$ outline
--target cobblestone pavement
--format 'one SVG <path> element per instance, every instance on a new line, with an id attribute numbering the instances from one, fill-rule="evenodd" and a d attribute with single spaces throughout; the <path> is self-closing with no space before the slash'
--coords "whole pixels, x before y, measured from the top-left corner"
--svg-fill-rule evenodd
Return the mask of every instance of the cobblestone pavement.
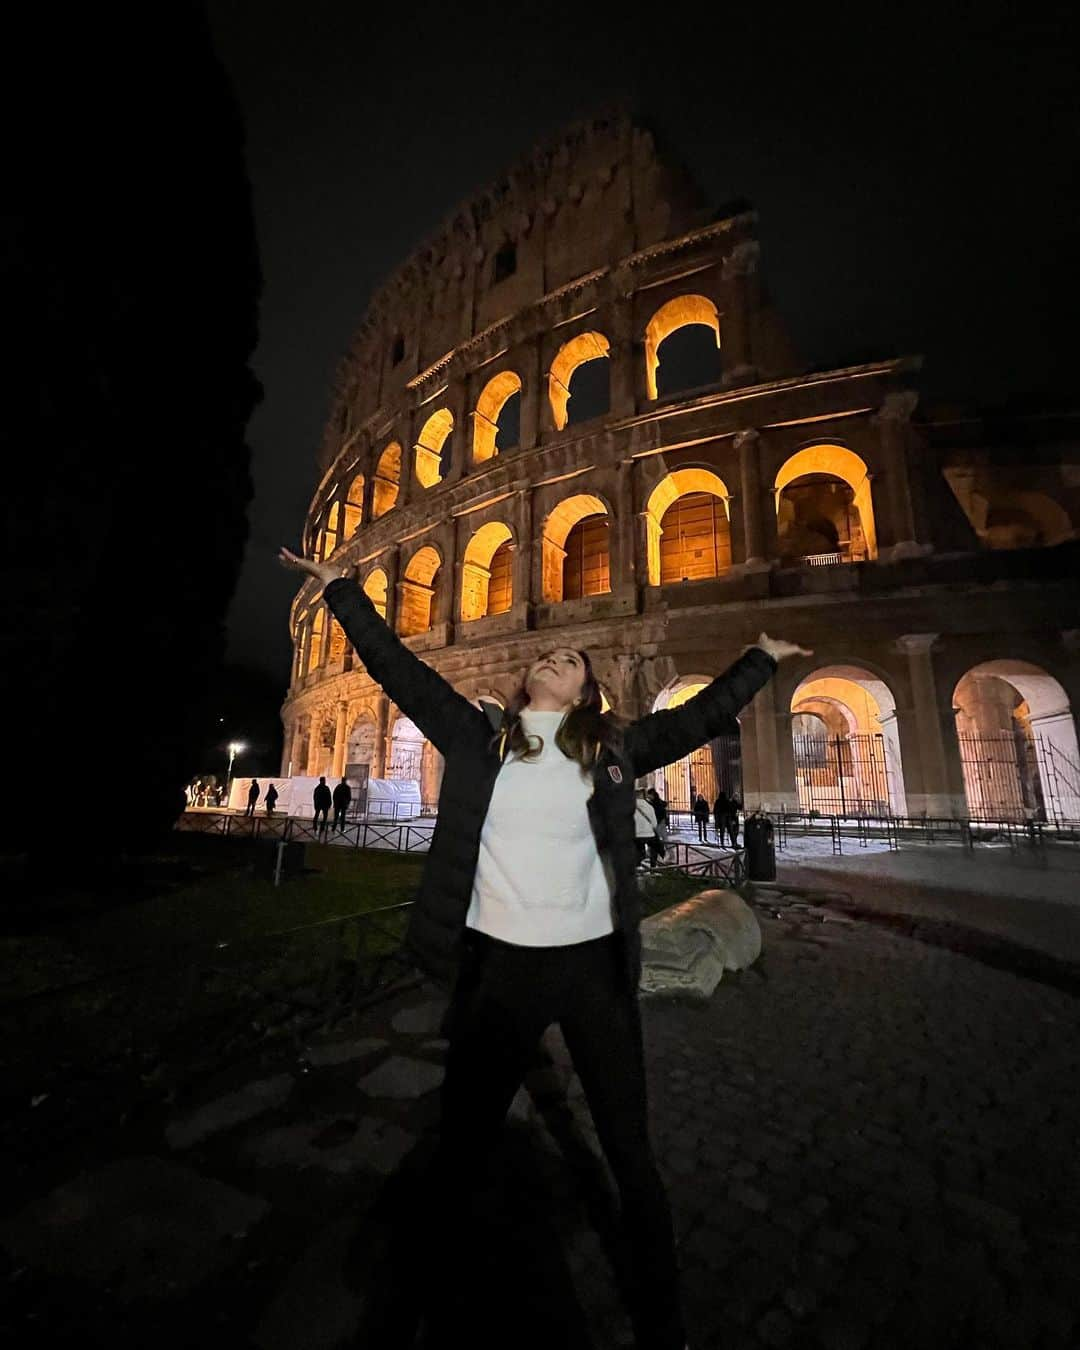
<path id="1" fill-rule="evenodd" d="M 644 1010 L 654 1142 L 676 1216 L 691 1347 L 833 1350 L 994 1347 L 1040 1350 L 1080 1344 L 1080 1028 L 1072 995 L 858 920 L 782 902 L 761 911 L 764 955 L 750 971 L 726 976 L 706 1006 L 649 1002 Z M 319 1350 L 355 1344 L 373 1276 L 377 1227 L 363 1217 L 388 1177 L 432 1138 L 443 1044 L 436 1039 L 439 1003 L 421 989 L 370 1012 L 298 1061 L 279 1050 L 140 1121 L 118 1124 L 109 1149 L 49 1163 L 50 1184 L 0 1224 L 7 1303 L 0 1330 L 7 1344 L 259 1346 L 259 1350 Z M 499 1345 L 631 1346 L 618 1288 L 620 1265 L 615 1199 L 559 1035 L 550 1031 L 542 1060 L 514 1104 L 502 1154 L 477 1198 L 474 1277 L 462 1308 L 478 1346 L 486 1323 Z"/>

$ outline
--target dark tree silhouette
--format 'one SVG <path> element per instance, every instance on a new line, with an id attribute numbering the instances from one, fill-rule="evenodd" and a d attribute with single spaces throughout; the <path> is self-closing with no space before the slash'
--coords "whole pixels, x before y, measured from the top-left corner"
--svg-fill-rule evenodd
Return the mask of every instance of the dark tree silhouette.
<path id="1" fill-rule="evenodd" d="M 183 785 L 198 767 L 199 735 L 209 716 L 202 703 L 222 664 L 225 613 L 239 573 L 252 488 L 244 427 L 261 392 L 248 364 L 256 341 L 260 276 L 239 114 L 200 7 L 188 4 L 75 8 L 48 32 L 47 15 L 15 36 L 7 55 L 22 70 L 22 116 L 12 126 L 21 153 L 7 184 L 13 205 L 1 227 L 10 338 L 17 347 L 5 414 L 3 669 L 7 686 L 5 767 L 11 784 L 40 779 L 61 795 L 61 812 L 0 811 L 5 846 L 75 859 L 147 846 L 166 834 L 183 805 Z"/>

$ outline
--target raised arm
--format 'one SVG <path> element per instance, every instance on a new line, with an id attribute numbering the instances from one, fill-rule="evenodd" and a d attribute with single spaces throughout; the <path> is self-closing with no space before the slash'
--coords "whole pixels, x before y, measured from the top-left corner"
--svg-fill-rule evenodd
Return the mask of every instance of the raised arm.
<path id="1" fill-rule="evenodd" d="M 665 709 L 638 719 L 624 730 L 624 749 L 634 768 L 635 777 L 640 777 L 658 768 L 677 761 L 727 730 L 731 720 L 772 676 L 780 659 L 793 654 L 811 654 L 803 648 L 762 634 L 758 641 L 699 693 L 675 709 Z"/>
<path id="2" fill-rule="evenodd" d="M 325 584 L 324 599 L 371 676 L 444 756 L 455 743 L 468 736 L 482 737 L 491 731 L 485 715 L 399 640 L 379 614 L 369 597 L 354 580 L 338 575 L 339 569 L 303 560 L 283 548 L 281 560 L 316 577 Z"/>

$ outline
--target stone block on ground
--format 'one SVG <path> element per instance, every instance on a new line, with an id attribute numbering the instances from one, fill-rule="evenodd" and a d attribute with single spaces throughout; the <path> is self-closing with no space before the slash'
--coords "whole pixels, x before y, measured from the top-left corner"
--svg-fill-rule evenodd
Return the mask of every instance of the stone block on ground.
<path id="1" fill-rule="evenodd" d="M 186 1149 L 212 1135 L 223 1131 L 283 1104 L 291 1093 L 294 1081 L 291 1075 L 281 1074 L 268 1079 L 250 1082 L 238 1090 L 206 1104 L 168 1124 L 165 1133 L 169 1146 L 174 1149 Z"/>
<path id="2" fill-rule="evenodd" d="M 713 993 L 725 970 L 740 970 L 752 964 L 761 953 L 761 933 L 757 918 L 745 901 L 733 891 L 710 889 L 644 920 L 641 925 L 642 951 L 641 991 L 645 994 L 676 994 L 704 1000 Z"/>
<path id="3" fill-rule="evenodd" d="M 313 1067 L 329 1067 L 365 1057 L 387 1047 L 388 1041 L 376 1038 L 361 1038 L 344 1041 L 319 1043 L 311 1046 L 305 1051 L 305 1058 Z"/>
<path id="4" fill-rule="evenodd" d="M 18 1263 L 94 1284 L 111 1284 L 119 1302 L 171 1297 L 191 1289 L 226 1268 L 245 1251 L 239 1240 L 267 1213 L 267 1202 L 170 1160 L 147 1156 L 121 1159 L 70 1180 L 30 1204 L 17 1217 L 0 1222 L 0 1240 Z"/>
<path id="5" fill-rule="evenodd" d="M 444 1077 L 443 1066 L 427 1061 L 396 1055 L 385 1061 L 359 1081 L 358 1085 L 362 1091 L 371 1096 L 399 1099 L 416 1099 L 437 1088 Z"/>

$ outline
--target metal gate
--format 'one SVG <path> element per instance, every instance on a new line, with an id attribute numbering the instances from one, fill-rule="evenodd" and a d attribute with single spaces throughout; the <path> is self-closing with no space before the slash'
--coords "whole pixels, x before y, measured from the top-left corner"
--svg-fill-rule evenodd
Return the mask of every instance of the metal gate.
<path id="1" fill-rule="evenodd" d="M 883 734 L 858 733 L 843 737 L 829 737 L 792 734 L 795 776 L 800 805 L 804 811 L 837 816 L 887 816 L 891 814 L 890 773 Z"/>
<path id="2" fill-rule="evenodd" d="M 691 809 L 690 786 L 693 783 L 694 793 L 703 795 L 711 808 L 720 790 L 742 799 L 741 739 L 736 733 L 715 738 L 686 757 L 664 768 L 664 798 L 671 810 L 687 811 Z"/>
<path id="3" fill-rule="evenodd" d="M 1021 733 L 1003 732 L 987 735 L 958 735 L 958 741 L 969 817 L 974 820 L 1017 821 L 1032 819 L 1046 820 L 1046 814 L 1034 741 Z"/>

